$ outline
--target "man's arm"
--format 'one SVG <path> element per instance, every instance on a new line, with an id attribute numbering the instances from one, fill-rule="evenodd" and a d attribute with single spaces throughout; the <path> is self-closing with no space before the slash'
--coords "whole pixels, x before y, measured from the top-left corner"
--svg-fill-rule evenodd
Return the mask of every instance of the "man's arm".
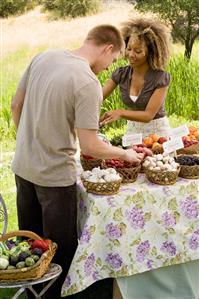
<path id="1" fill-rule="evenodd" d="M 92 156 L 96 158 L 106 159 L 113 158 L 118 158 L 131 162 L 139 163 L 143 159 L 142 155 L 138 154 L 133 150 L 131 149 L 125 150 L 117 147 L 111 146 L 107 144 L 99 139 L 97 134 L 97 130 L 85 129 L 81 129 L 77 128 L 77 131 L 81 149 L 84 154 Z"/>
<path id="2" fill-rule="evenodd" d="M 19 123 L 23 106 L 25 95 L 25 91 L 20 89 L 17 89 L 16 93 L 12 100 L 11 105 L 12 116 L 14 123 L 16 127 L 17 129 L 19 124 Z"/>

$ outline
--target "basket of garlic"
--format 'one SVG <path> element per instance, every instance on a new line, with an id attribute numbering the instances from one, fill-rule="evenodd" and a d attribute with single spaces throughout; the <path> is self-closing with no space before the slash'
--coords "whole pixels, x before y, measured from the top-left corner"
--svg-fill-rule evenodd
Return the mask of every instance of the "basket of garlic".
<path id="1" fill-rule="evenodd" d="M 170 185 L 175 184 L 180 170 L 180 166 L 179 164 L 175 162 L 174 158 L 168 155 L 164 154 L 159 154 L 152 157 L 147 156 L 143 164 L 144 170 L 144 171 L 148 180 L 156 184 L 163 185 Z"/>
<path id="2" fill-rule="evenodd" d="M 118 193 L 121 183 L 122 179 L 120 175 L 117 173 L 115 169 L 111 168 L 103 169 L 97 168 L 93 168 L 92 171 L 84 171 L 81 175 L 81 179 L 83 184 L 86 189 L 87 192 L 97 194 L 106 195 L 110 195 Z"/>

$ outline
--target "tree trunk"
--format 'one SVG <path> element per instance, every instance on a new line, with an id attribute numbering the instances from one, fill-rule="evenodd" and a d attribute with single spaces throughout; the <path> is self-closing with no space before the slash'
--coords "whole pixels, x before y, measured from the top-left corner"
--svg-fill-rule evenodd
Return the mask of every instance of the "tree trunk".
<path id="1" fill-rule="evenodd" d="M 193 46 L 194 40 L 188 38 L 185 42 L 185 47 L 184 58 L 188 60 L 190 60 Z"/>

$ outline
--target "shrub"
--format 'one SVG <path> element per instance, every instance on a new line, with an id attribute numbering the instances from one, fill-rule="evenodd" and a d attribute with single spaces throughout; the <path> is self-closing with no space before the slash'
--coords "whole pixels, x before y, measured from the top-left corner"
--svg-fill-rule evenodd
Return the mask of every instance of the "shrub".
<path id="1" fill-rule="evenodd" d="M 0 17 L 5 18 L 11 15 L 14 15 L 21 14 L 26 11 L 35 7 L 38 3 L 38 1 L 36 0 L 4 0 L 0 1 Z"/>
<path id="2" fill-rule="evenodd" d="M 55 10 L 61 17 L 65 17 L 68 16 L 73 18 L 81 16 L 85 16 L 91 13 L 94 13 L 98 11 L 100 6 L 101 0 L 43 0 L 42 3 L 44 7 L 44 9 L 51 10 Z"/>

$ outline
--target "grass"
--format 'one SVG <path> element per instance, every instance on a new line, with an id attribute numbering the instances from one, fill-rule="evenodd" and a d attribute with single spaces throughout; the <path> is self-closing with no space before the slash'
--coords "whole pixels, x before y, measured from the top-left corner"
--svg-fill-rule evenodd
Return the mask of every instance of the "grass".
<path id="1" fill-rule="evenodd" d="M 47 44 L 53 37 L 49 34 L 54 32 L 52 25 L 54 25 L 49 22 L 47 31 L 45 25 L 45 20 L 41 25 L 36 17 L 35 21 L 40 24 L 37 34 L 37 40 L 44 41 L 44 46 L 35 45 L 31 46 L 24 45 L 16 48 L 16 50 L 6 55 L 0 59 L 1 73 L 0 92 L 1 101 L 0 114 L 0 140 L 1 144 L 0 153 L 0 190 L 7 205 L 9 221 L 8 226 L 8 231 L 18 229 L 16 210 L 16 193 L 14 176 L 11 169 L 11 162 L 13 157 L 13 153 L 15 149 L 15 130 L 11 118 L 10 107 L 11 99 L 15 92 L 19 80 L 32 57 L 38 53 L 51 47 L 51 43 Z M 176 127 L 182 124 L 191 124 L 195 126 L 199 129 L 199 118 L 198 114 L 199 108 L 199 62 L 198 58 L 199 46 L 199 41 L 194 44 L 191 61 L 188 64 L 183 58 L 184 48 L 178 44 L 173 45 L 172 58 L 167 70 L 171 73 L 172 79 L 166 102 L 166 109 L 168 113 L 171 126 Z M 71 48 L 78 47 L 80 38 L 78 34 L 81 26 L 83 32 L 87 30 L 84 26 L 84 19 L 71 22 L 74 27 L 78 22 L 78 32 L 72 33 L 72 29 L 67 22 L 69 32 L 68 36 L 68 40 L 63 43 L 64 37 L 67 32 L 65 29 L 65 22 L 61 22 L 56 29 L 56 38 L 54 38 L 54 44 L 64 47 L 67 42 L 70 44 Z M 117 109 L 123 107 L 118 89 L 107 100 L 102 107 L 102 113 L 108 110 Z M 122 134 L 125 130 L 125 121 L 121 120 L 116 123 L 110 125 L 105 128 L 106 133 L 110 140 L 113 135 Z M 107 80 L 113 70 L 118 67 L 125 64 L 125 60 L 121 60 L 111 66 L 110 70 L 102 73 L 99 77 L 102 84 Z M 17 31 L 15 36 L 10 35 L 13 40 L 18 42 L 20 37 L 25 37 L 24 40 L 34 35 L 35 31 L 31 30 L 31 35 L 28 30 L 26 36 L 24 33 L 19 36 L 16 34 L 21 32 L 19 27 L 16 24 Z M 0 299 L 10 299 L 16 290 L 0 289 Z M 75 36 L 77 41 L 69 39 Z M 36 23 L 33 23 L 32 28 L 34 28 Z M 90 21 L 93 17 L 87 18 Z M 19 297 L 24 299 L 24 296 Z M 57 35 L 60 31 L 62 33 Z"/>

